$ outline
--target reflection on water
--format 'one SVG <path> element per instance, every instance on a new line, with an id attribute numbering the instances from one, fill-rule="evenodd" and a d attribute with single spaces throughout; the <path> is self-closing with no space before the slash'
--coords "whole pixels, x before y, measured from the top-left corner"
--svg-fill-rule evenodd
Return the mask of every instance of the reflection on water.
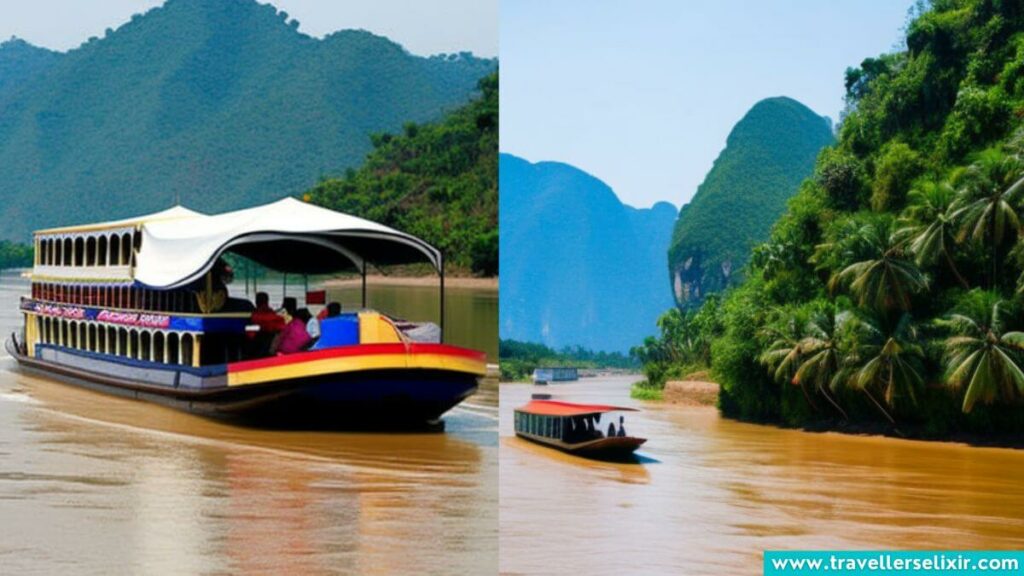
<path id="1" fill-rule="evenodd" d="M 266 431 L 231 426 L 148 403 L 118 398 L 19 373 L 12 359 L 0 356 L 0 563 L 5 573 L 339 573 L 382 574 L 409 573 L 494 573 L 497 565 L 497 485 L 496 386 L 492 383 L 446 416 L 446 434 L 396 434 Z M 26 284 L 6 273 L 0 277 L 0 326 L 5 336 L 20 324 L 15 305 Z"/>
<path id="2" fill-rule="evenodd" d="M 501 572 L 511 574 L 561 574 L 565 565 L 582 574 L 759 574 L 763 549 L 1019 549 L 1024 547 L 1024 493 L 1020 489 L 1024 451 L 785 430 L 721 419 L 713 408 L 679 408 L 629 399 L 629 377 L 609 377 L 546 387 L 555 399 L 642 407 L 644 412 L 625 415 L 629 433 L 650 438 L 641 451 L 656 461 L 642 465 L 601 463 L 573 457 L 514 438 L 511 409 L 525 403 L 537 388 L 522 384 L 501 385 L 500 524 Z"/>

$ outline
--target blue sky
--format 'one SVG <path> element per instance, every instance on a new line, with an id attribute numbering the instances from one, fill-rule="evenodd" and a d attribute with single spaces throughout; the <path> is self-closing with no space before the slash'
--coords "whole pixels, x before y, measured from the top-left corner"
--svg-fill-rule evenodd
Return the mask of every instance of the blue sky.
<path id="1" fill-rule="evenodd" d="M 783 95 L 798 99 L 816 112 L 837 121 L 842 105 L 844 69 L 897 46 L 912 0 L 673 1 L 669 0 L 500 0 L 501 121 L 501 149 L 532 161 L 556 160 L 572 164 L 607 182 L 625 203 L 643 208 L 663 199 L 679 207 L 690 199 L 720 151 L 732 126 L 761 98 Z"/>
<path id="2" fill-rule="evenodd" d="M 414 54 L 425 55 L 463 51 L 471 51 L 480 56 L 495 57 L 498 51 L 498 0 L 306 0 L 264 0 L 298 20 L 301 32 L 318 37 L 340 29 L 364 29 L 393 39 Z M 132 15 L 162 4 L 163 0 L 0 0 L 0 41 L 15 35 L 34 44 L 63 51 L 77 46 L 91 36 L 102 36 L 107 27 L 116 28 L 129 20 Z"/>

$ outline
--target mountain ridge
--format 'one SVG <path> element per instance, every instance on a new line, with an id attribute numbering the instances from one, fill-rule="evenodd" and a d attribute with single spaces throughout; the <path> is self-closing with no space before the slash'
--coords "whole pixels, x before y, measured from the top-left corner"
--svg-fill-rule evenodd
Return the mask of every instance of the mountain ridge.
<path id="1" fill-rule="evenodd" d="M 542 343 L 556 348 L 579 345 L 589 349 L 622 352 L 654 330 L 654 319 L 671 301 L 659 271 L 676 211 L 668 202 L 647 209 L 625 206 L 607 183 L 567 163 L 548 161 L 533 163 L 503 152 L 499 159 L 500 268 L 505 288 L 501 293 L 499 330 L 502 338 Z"/>

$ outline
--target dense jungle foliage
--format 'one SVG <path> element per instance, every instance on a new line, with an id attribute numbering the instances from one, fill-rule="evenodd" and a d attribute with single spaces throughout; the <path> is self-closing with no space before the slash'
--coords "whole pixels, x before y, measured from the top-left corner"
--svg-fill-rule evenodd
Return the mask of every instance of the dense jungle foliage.
<path id="1" fill-rule="evenodd" d="M 16 40 L 0 43 L 0 222 L 0 238 L 25 242 L 31 230 L 134 216 L 168 208 L 177 201 L 200 212 L 217 213 L 299 195 L 325 176 L 358 167 L 372 147 L 369 134 L 400 130 L 405 122 L 433 122 L 475 97 L 478 80 L 497 70 L 497 60 L 477 58 L 467 53 L 419 57 L 386 38 L 359 30 L 341 30 L 317 39 L 300 32 L 298 22 L 272 5 L 252 0 L 170 0 L 66 52 L 53 52 Z"/>
<path id="2" fill-rule="evenodd" d="M 813 176 L 804 181 L 768 240 L 755 249 L 743 285 L 691 312 L 669 311 L 660 321 L 661 339 L 650 339 L 636 349 L 652 382 L 662 381 L 682 364 L 704 363 L 721 386 L 720 409 L 727 416 L 797 425 L 879 426 L 924 436 L 1019 436 L 1024 430 L 1024 249 L 1021 239 L 1024 194 L 1024 8 L 1021 3 L 996 0 L 937 0 L 919 7 L 907 24 L 905 50 L 870 58 L 846 72 L 847 108 L 835 145 L 820 153 Z"/>
<path id="3" fill-rule="evenodd" d="M 560 352 L 541 344 L 502 339 L 499 343 L 500 377 L 502 381 L 524 381 L 530 378 L 534 369 L 540 367 L 564 366 L 582 368 L 602 368 L 635 369 L 639 365 L 634 358 L 617 352 L 594 352 L 579 346 L 563 348 Z"/>
<path id="4" fill-rule="evenodd" d="M 12 268 L 24 268 L 31 267 L 33 263 L 33 246 L 5 241 L 0 240 L 0 270 Z"/>
<path id="5" fill-rule="evenodd" d="M 481 275 L 492 276 L 498 273 L 498 75 L 494 73 L 482 79 L 478 85 L 482 96 L 435 123 L 422 124 L 406 123 L 403 133 L 396 135 L 381 133 L 372 135 L 373 149 L 359 169 L 349 169 L 343 177 L 323 180 L 308 193 L 308 200 L 329 208 L 361 216 L 421 237 L 444 251 L 449 265 Z"/>

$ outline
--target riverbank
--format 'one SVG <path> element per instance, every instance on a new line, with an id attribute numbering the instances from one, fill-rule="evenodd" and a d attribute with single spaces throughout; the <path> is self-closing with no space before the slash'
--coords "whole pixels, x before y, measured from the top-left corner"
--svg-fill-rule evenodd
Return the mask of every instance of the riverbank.
<path id="1" fill-rule="evenodd" d="M 810 433 L 835 433 L 856 436 L 873 436 L 965 445 L 969 446 L 1020 449 L 1024 448 L 1024 437 L 1009 435 L 986 436 L 977 434 L 958 432 L 943 434 L 934 433 L 921 426 L 909 423 L 861 422 L 846 422 L 833 419 L 825 419 L 800 425 L 787 425 L 781 422 L 769 421 L 745 420 L 722 414 L 721 418 L 752 424 L 772 427 L 785 430 L 797 430 Z M 707 373 L 698 373 L 687 376 L 684 380 L 667 382 L 663 390 L 642 386 L 640 382 L 632 384 L 630 396 L 634 399 L 684 407 L 717 407 L 720 384 L 699 377 Z"/>
<path id="2" fill-rule="evenodd" d="M 435 276 L 399 276 L 367 275 L 367 284 L 371 286 L 393 286 L 434 287 L 439 285 L 439 278 Z M 445 277 L 445 289 L 499 290 L 499 277 L 479 277 L 463 276 Z M 348 278 L 335 278 L 323 281 L 324 288 L 349 288 L 360 287 L 362 282 L 361 277 L 352 277 Z"/>

